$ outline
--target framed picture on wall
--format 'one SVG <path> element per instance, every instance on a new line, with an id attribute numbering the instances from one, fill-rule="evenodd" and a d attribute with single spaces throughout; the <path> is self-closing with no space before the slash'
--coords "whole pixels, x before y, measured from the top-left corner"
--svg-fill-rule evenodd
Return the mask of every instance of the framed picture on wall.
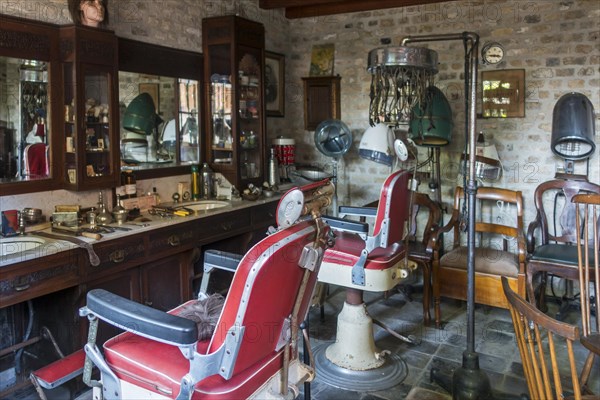
<path id="1" fill-rule="evenodd" d="M 265 101 L 266 115 L 272 117 L 283 117 L 285 109 L 285 55 L 266 51 L 265 54 L 265 71 L 264 75 L 265 83 Z"/>
<path id="2" fill-rule="evenodd" d="M 485 118 L 498 118 L 525 117 L 525 69 L 515 69 L 513 70 L 505 70 L 483 71 L 481 76 L 482 78 L 482 116 Z"/>

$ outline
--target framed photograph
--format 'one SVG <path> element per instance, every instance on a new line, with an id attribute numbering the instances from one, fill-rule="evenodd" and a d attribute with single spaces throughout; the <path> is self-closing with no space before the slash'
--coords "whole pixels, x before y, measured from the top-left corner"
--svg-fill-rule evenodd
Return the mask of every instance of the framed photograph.
<path id="1" fill-rule="evenodd" d="M 98 138 L 97 141 L 97 147 L 99 150 L 103 150 L 105 148 L 104 143 L 104 139 L 100 138 Z"/>
<path id="2" fill-rule="evenodd" d="M 512 70 L 504 70 L 482 71 L 482 116 L 485 118 L 498 118 L 525 117 L 525 70 L 521 69 L 516 69 Z"/>
<path id="3" fill-rule="evenodd" d="M 139 94 L 146 93 L 148 93 L 151 97 L 154 103 L 156 109 L 156 113 L 158 114 L 160 110 L 159 95 L 159 84 L 155 83 L 140 83 L 139 86 Z"/>
<path id="4" fill-rule="evenodd" d="M 265 54 L 265 72 L 264 76 L 265 82 L 265 97 L 266 115 L 273 117 L 284 117 L 285 105 L 285 55 L 266 51 Z"/>

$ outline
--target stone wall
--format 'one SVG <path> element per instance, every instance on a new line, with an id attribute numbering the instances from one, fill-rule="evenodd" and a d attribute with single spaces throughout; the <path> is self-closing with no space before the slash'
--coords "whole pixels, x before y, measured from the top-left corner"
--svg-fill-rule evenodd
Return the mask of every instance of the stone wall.
<path id="1" fill-rule="evenodd" d="M 495 40 L 503 44 L 506 54 L 503 62 L 495 66 L 479 65 L 479 72 L 500 69 L 524 69 L 526 78 L 526 118 L 477 119 L 477 130 L 484 132 L 486 139 L 495 143 L 504 167 L 503 177 L 492 185 L 522 190 L 525 201 L 525 224 L 534 217 L 533 193 L 537 185 L 554 177 L 556 166 L 563 162 L 550 151 L 553 104 L 564 94 L 573 91 L 581 92 L 590 98 L 596 111 L 600 111 L 599 84 L 600 45 L 600 4 L 594 0 L 571 1 L 518 1 L 462 1 L 295 20 L 290 23 L 290 49 L 287 66 L 292 94 L 287 98 L 286 117 L 289 133 L 299 141 L 300 159 L 307 162 L 316 159 L 323 163 L 328 162 L 312 146 L 312 132 L 303 131 L 301 97 L 296 89 L 301 77 L 308 74 L 311 50 L 314 44 L 335 43 L 335 74 L 341 75 L 341 99 L 342 119 L 353 131 L 356 146 L 344 157 L 339 188 L 342 201 L 360 205 L 375 199 L 382 181 L 389 170 L 357 157 L 358 143 L 368 124 L 370 74 L 366 71 L 368 51 L 380 46 L 381 38 L 390 38 L 393 44 L 398 44 L 403 37 L 413 35 L 457 33 L 469 31 L 479 33 L 481 44 Z M 455 125 L 451 144 L 442 149 L 442 196 L 445 203 L 450 205 L 454 186 L 461 183 L 457 178 L 457 168 L 464 145 L 463 45 L 461 41 L 433 42 L 426 46 L 438 52 L 440 65 L 435 85 L 444 91 L 453 108 Z M 590 162 L 590 181 L 600 182 L 598 148 Z M 428 191 L 426 183 L 421 185 L 420 191 Z M 578 163 L 575 168 L 581 170 L 585 163 Z M 476 110 L 481 114 L 481 103 Z M 477 98 L 481 100 L 481 87 Z"/>
<path id="2" fill-rule="evenodd" d="M 389 169 L 359 158 L 357 154 L 358 143 L 368 124 L 368 115 L 370 75 L 366 71 L 368 51 L 379 46 L 381 38 L 390 38 L 394 45 L 407 35 L 454 33 L 469 31 L 479 33 L 482 44 L 492 40 L 501 42 L 507 54 L 503 63 L 493 67 L 480 65 L 480 71 L 500 69 L 525 69 L 527 91 L 525 118 L 477 119 L 477 129 L 485 133 L 486 139 L 495 142 L 504 166 L 503 178 L 493 185 L 521 190 L 525 199 L 526 224 L 534 217 L 532 198 L 534 189 L 539 183 L 553 178 L 556 165 L 562 161 L 550 151 L 552 109 L 559 97 L 570 91 L 582 92 L 590 98 L 596 110 L 600 110 L 599 75 L 600 53 L 600 7 L 597 0 L 555 1 L 539 0 L 461 1 L 294 20 L 286 20 L 281 11 L 259 10 L 257 0 L 110 0 L 110 26 L 119 36 L 188 50 L 201 51 L 201 21 L 203 17 L 234 14 L 265 23 L 267 50 L 286 54 L 286 93 L 285 118 L 268 118 L 268 134 L 270 138 L 280 135 L 296 138 L 298 145 L 298 161 L 331 167 L 331 161 L 317 152 L 313 144 L 313 133 L 303 130 L 303 97 L 301 77 L 308 75 L 311 52 L 313 44 L 335 43 L 335 74 L 342 76 L 341 89 L 342 119 L 353 131 L 355 145 L 340 163 L 339 189 L 340 203 L 359 205 L 374 200 Z M 459 40 L 428 44 L 439 53 L 440 70 L 435 82 L 446 94 L 453 108 L 455 123 L 452 144 L 442 149 L 442 186 L 443 202 L 450 203 L 457 181 L 457 164 L 464 145 L 463 45 Z M 0 0 L 0 13 L 62 24 L 70 23 L 65 0 Z M 179 177 L 140 183 L 143 188 L 157 186 L 160 192 L 172 193 Z M 599 159 L 597 150 L 591 161 L 590 181 L 599 182 Z M 71 200 L 76 194 L 58 192 Z M 29 201 L 35 201 L 36 195 L 28 195 Z M 419 190 L 426 191 L 427 187 L 422 184 Z M 82 193 L 83 198 L 96 196 Z M 4 210 L 7 199 L 1 199 Z M 18 205 L 20 196 L 13 196 Z"/>

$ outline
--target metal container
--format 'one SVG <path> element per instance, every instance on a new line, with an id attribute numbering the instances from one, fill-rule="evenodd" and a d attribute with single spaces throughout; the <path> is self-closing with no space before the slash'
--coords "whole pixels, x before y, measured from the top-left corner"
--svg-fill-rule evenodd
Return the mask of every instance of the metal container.
<path id="1" fill-rule="evenodd" d="M 276 150 L 273 146 L 270 150 L 270 157 L 268 167 L 268 182 L 270 187 L 278 187 L 280 183 L 279 169 L 279 165 L 278 160 L 276 154 Z"/>
<path id="2" fill-rule="evenodd" d="M 201 196 L 206 199 L 212 199 L 214 196 L 214 187 L 215 175 L 211 168 L 209 167 L 208 163 L 204 163 L 200 173 L 202 180 Z"/>

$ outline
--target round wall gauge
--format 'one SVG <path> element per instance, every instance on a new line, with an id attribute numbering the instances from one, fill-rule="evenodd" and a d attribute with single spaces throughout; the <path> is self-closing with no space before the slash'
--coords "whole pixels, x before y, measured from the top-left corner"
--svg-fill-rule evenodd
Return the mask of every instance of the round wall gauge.
<path id="1" fill-rule="evenodd" d="M 491 42 L 485 44 L 482 49 L 482 58 L 485 64 L 498 64 L 503 60 L 504 56 L 504 50 L 501 44 L 496 42 Z"/>

